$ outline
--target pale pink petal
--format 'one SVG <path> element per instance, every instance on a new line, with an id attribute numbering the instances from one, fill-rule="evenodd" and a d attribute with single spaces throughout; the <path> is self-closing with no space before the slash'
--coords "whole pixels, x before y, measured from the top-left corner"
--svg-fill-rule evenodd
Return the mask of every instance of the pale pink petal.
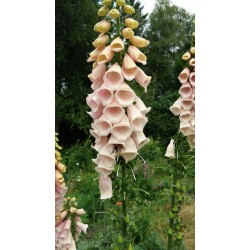
<path id="1" fill-rule="evenodd" d="M 127 108 L 127 113 L 129 121 L 130 121 L 131 127 L 135 132 L 142 132 L 144 127 L 148 121 L 148 118 L 143 115 L 142 114 L 137 108 L 135 105 L 132 105 Z"/>
<path id="2" fill-rule="evenodd" d="M 115 38 L 111 43 L 111 49 L 116 52 L 120 52 L 124 50 L 124 44 L 121 38 L 119 37 Z"/>
<path id="3" fill-rule="evenodd" d="M 87 60 L 87 62 L 90 62 L 98 60 L 97 59 L 97 58 L 104 49 L 106 47 L 101 47 L 97 48 L 90 53 L 90 56 Z"/>
<path id="4" fill-rule="evenodd" d="M 192 91 L 193 91 L 191 86 L 189 82 L 184 82 L 186 83 L 183 83 L 179 90 L 179 94 L 183 97 L 181 98 L 187 98 L 191 97 L 192 93 Z"/>
<path id="5" fill-rule="evenodd" d="M 138 68 L 133 59 L 132 59 L 126 52 L 123 60 L 122 69 L 122 73 L 125 79 L 129 81 L 133 80 L 135 77 L 138 71 Z"/>
<path id="6" fill-rule="evenodd" d="M 123 107 L 129 107 L 127 106 L 132 105 L 135 100 L 136 96 L 135 92 L 130 88 L 128 84 L 123 83 L 119 89 L 115 92 L 115 98 L 118 103 Z"/>
<path id="7" fill-rule="evenodd" d="M 123 148 L 125 146 L 125 142 L 123 141 L 118 140 L 117 138 L 112 135 L 111 135 L 109 140 L 108 143 L 109 144 L 116 146 L 116 148 L 120 149 L 119 150 Z"/>
<path id="8" fill-rule="evenodd" d="M 64 228 L 66 221 L 61 221 L 59 224 L 58 222 L 55 228 L 56 239 L 58 237 Z"/>
<path id="9" fill-rule="evenodd" d="M 143 70 L 138 67 L 138 71 L 135 77 L 136 82 L 144 88 L 146 94 L 147 90 L 147 86 L 148 86 L 150 82 L 152 77 L 151 76 L 147 76 L 144 72 Z"/>
<path id="10" fill-rule="evenodd" d="M 166 151 L 165 156 L 170 158 L 173 159 L 175 158 L 175 146 L 174 141 L 172 138 L 168 146 L 167 147 Z"/>
<path id="11" fill-rule="evenodd" d="M 195 119 L 194 117 L 191 121 L 190 119 L 190 124 L 192 129 L 195 129 Z"/>
<path id="12" fill-rule="evenodd" d="M 111 49 L 111 45 L 110 45 L 106 47 L 100 54 L 97 59 L 99 65 L 100 64 L 104 64 L 112 60 L 114 53 L 113 49 L 112 51 Z"/>
<path id="13" fill-rule="evenodd" d="M 105 86 L 111 90 L 116 90 L 120 87 L 124 80 L 124 78 L 121 71 L 121 68 L 117 62 L 111 66 L 105 74 L 103 78 L 104 82 L 105 82 Z"/>
<path id="14" fill-rule="evenodd" d="M 69 217 L 66 221 L 66 222 L 63 229 L 60 234 L 59 237 L 61 239 L 65 239 L 67 237 L 70 230 L 71 225 L 71 221 Z"/>
<path id="15" fill-rule="evenodd" d="M 180 129 L 181 133 L 185 136 L 187 136 L 194 133 L 194 130 L 191 126 L 190 122 L 184 123 L 185 122 L 180 122 Z"/>
<path id="16" fill-rule="evenodd" d="M 98 110 L 95 112 L 92 111 L 88 112 L 87 112 L 93 119 L 97 119 L 100 118 L 100 117 L 103 113 L 104 106 L 103 105 L 99 105 Z"/>
<path id="17" fill-rule="evenodd" d="M 110 133 L 112 126 L 111 122 L 110 121 L 106 116 L 102 115 L 99 119 L 94 120 L 94 124 L 95 130 L 96 130 L 98 135 L 101 136 L 106 136 Z"/>
<path id="18" fill-rule="evenodd" d="M 100 105 L 98 100 L 95 95 L 95 93 L 91 93 L 93 94 L 88 94 L 87 99 L 86 97 L 86 102 L 89 107 L 90 107 L 93 112 L 96 112 L 98 110 L 99 106 Z"/>
<path id="19" fill-rule="evenodd" d="M 191 82 L 192 87 L 195 87 L 195 72 L 191 72 L 189 78 L 190 84 Z"/>
<path id="20" fill-rule="evenodd" d="M 180 121 L 185 122 L 183 123 L 191 121 L 192 120 L 194 116 L 191 112 L 192 111 L 186 110 L 182 110 L 179 117 Z"/>
<path id="21" fill-rule="evenodd" d="M 92 71 L 92 73 L 88 75 L 88 76 L 92 82 L 96 81 L 100 81 L 103 77 L 106 71 L 106 65 L 104 64 L 98 64 Z"/>
<path id="22" fill-rule="evenodd" d="M 125 146 L 123 150 L 121 151 L 121 155 L 125 160 L 126 163 L 131 160 L 135 159 L 136 158 L 138 154 L 136 145 L 132 137 L 129 137 L 125 142 Z"/>
<path id="23" fill-rule="evenodd" d="M 69 248 L 71 244 L 73 239 L 72 236 L 70 229 L 69 231 L 66 238 L 60 238 L 59 236 L 58 241 L 58 242 L 67 249 L 68 248 Z"/>
<path id="24" fill-rule="evenodd" d="M 136 47 L 132 45 L 130 45 L 128 49 L 128 52 L 131 58 L 135 61 L 144 64 L 142 65 L 146 65 L 147 61 L 147 57 Z"/>
<path id="25" fill-rule="evenodd" d="M 79 217 L 80 216 L 86 213 L 84 209 L 77 209 L 76 213 Z"/>
<path id="26" fill-rule="evenodd" d="M 101 161 L 107 168 L 111 168 L 115 165 L 116 161 L 115 158 L 116 154 L 114 146 L 115 145 L 107 144 L 104 146 L 103 146 L 100 152 L 101 153 L 98 153 L 97 157 L 99 161 L 98 164 Z"/>
<path id="27" fill-rule="evenodd" d="M 151 109 L 151 107 L 146 107 L 144 103 L 140 98 L 141 97 L 136 96 L 135 101 L 136 102 L 135 105 L 142 114 L 144 115 L 150 111 Z"/>
<path id="28" fill-rule="evenodd" d="M 146 138 L 145 134 L 142 132 L 133 132 L 132 137 L 136 145 L 138 150 L 139 150 L 146 144 L 151 140 L 148 138 Z"/>
<path id="29" fill-rule="evenodd" d="M 182 108 L 182 109 L 187 110 L 191 110 L 191 108 L 193 108 L 195 104 L 194 100 L 191 98 L 183 99 L 182 97 L 180 104 Z"/>
<path id="30" fill-rule="evenodd" d="M 100 142 L 95 144 L 94 146 L 90 146 L 98 152 L 100 152 L 100 151 L 104 145 L 106 145 L 108 143 L 109 139 L 107 136 L 101 136 L 100 138 Z"/>
<path id="31" fill-rule="evenodd" d="M 178 78 L 181 83 L 185 83 L 188 79 L 190 74 L 190 72 L 189 68 L 185 67 L 187 68 L 183 69 L 183 71 L 179 74 Z"/>
<path id="32" fill-rule="evenodd" d="M 62 211 L 61 213 L 56 216 L 57 220 L 57 224 L 58 223 L 62 221 L 63 221 L 67 214 L 67 211 Z"/>
<path id="33" fill-rule="evenodd" d="M 87 232 L 88 224 L 84 224 L 78 221 L 77 220 L 76 225 L 80 230 L 86 234 Z"/>
<path id="34" fill-rule="evenodd" d="M 117 123 L 121 120 L 125 113 L 125 111 L 120 104 L 118 104 L 115 98 L 111 104 L 106 106 L 103 110 L 103 113 L 107 120 L 111 123 Z"/>
<path id="35" fill-rule="evenodd" d="M 109 176 L 112 172 L 112 170 L 97 166 L 96 168 L 95 166 L 95 170 L 101 174 L 101 175 L 105 176 Z"/>
<path id="36" fill-rule="evenodd" d="M 70 250 L 77 250 L 76 247 L 75 241 L 74 240 L 72 236 L 72 238 L 71 245 L 69 249 Z M 77 238 L 76 242 L 78 240 Z"/>
<path id="37" fill-rule="evenodd" d="M 103 84 L 100 88 L 96 90 L 96 97 L 99 101 L 101 103 L 105 106 L 111 104 L 114 98 L 113 90 L 112 92 L 108 87 L 104 86 L 107 84 Z"/>
<path id="38" fill-rule="evenodd" d="M 95 142 L 96 144 L 100 143 L 101 139 L 101 135 L 100 137 L 95 129 L 93 130 L 91 129 L 89 130 L 91 135 L 95 138 Z"/>
<path id="39" fill-rule="evenodd" d="M 99 187 L 101 195 L 100 199 L 108 199 L 112 197 L 112 181 L 110 177 L 108 176 L 100 175 L 99 180 Z"/>
<path id="40" fill-rule="evenodd" d="M 111 133 L 118 141 L 122 142 L 126 140 L 132 133 L 132 131 L 127 115 L 124 115 L 120 122 L 113 125 L 113 128 L 111 129 Z"/>
<path id="41" fill-rule="evenodd" d="M 91 83 L 91 87 L 93 90 L 94 91 L 101 87 L 103 83 L 103 78 L 99 78 L 101 79 L 94 80 L 93 83 L 92 85 Z"/>
<path id="42" fill-rule="evenodd" d="M 170 111 L 176 116 L 178 116 L 179 115 L 181 111 L 181 107 L 180 102 L 181 104 L 181 98 L 179 98 L 179 100 L 178 98 L 170 108 Z"/>

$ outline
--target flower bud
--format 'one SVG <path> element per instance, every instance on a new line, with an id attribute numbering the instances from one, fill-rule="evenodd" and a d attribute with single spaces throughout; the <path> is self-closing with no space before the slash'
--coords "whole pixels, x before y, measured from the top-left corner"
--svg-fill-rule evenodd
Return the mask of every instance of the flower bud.
<path id="1" fill-rule="evenodd" d="M 192 32 L 192 36 L 195 36 L 195 32 Z"/>
<path id="2" fill-rule="evenodd" d="M 112 0 L 103 0 L 103 4 L 107 6 L 112 4 Z"/>
<path id="3" fill-rule="evenodd" d="M 125 4 L 125 0 L 116 0 L 117 7 L 118 6 L 123 6 Z"/>
<path id="4" fill-rule="evenodd" d="M 125 25 L 129 28 L 134 29 L 138 27 L 139 26 L 139 22 L 131 18 L 126 18 L 125 21 Z"/>
<path id="5" fill-rule="evenodd" d="M 105 33 L 109 31 L 111 27 L 111 23 L 105 20 L 103 20 L 99 22 L 94 26 L 94 30 L 101 33 Z"/>
<path id="6" fill-rule="evenodd" d="M 71 202 L 75 202 L 76 200 L 75 196 L 74 198 L 73 196 L 71 199 Z"/>
<path id="7" fill-rule="evenodd" d="M 59 172 L 63 173 L 66 172 L 67 167 L 65 165 L 58 161 L 56 164 L 56 168 Z"/>
<path id="8" fill-rule="evenodd" d="M 119 233 L 118 237 L 118 241 L 117 239 L 118 243 L 122 243 L 123 241 L 122 237 Z"/>
<path id="9" fill-rule="evenodd" d="M 129 250 L 133 250 L 131 243 L 130 242 L 128 249 Z"/>
<path id="10" fill-rule="evenodd" d="M 125 5 L 124 4 L 123 9 L 126 14 L 134 14 L 135 13 L 135 9 L 131 6 L 129 5 Z"/>
<path id="11" fill-rule="evenodd" d="M 70 210 L 71 213 L 75 213 L 77 209 L 75 207 L 71 207 Z"/>
<path id="12" fill-rule="evenodd" d="M 187 52 L 182 56 L 182 60 L 186 60 L 185 61 L 190 59 L 191 57 L 191 53 L 189 52 Z"/>
<path id="13" fill-rule="evenodd" d="M 101 33 L 98 37 L 98 39 L 97 37 L 93 43 L 92 43 L 95 48 L 96 46 L 96 48 L 105 46 L 105 45 L 109 40 L 109 36 L 107 34 Z"/>
<path id="14" fill-rule="evenodd" d="M 129 217 L 130 216 L 126 215 L 125 220 L 126 223 L 129 223 Z"/>
<path id="15" fill-rule="evenodd" d="M 109 11 L 109 16 L 112 18 L 118 18 L 120 16 L 120 12 L 116 9 L 115 8 Z"/>
<path id="16" fill-rule="evenodd" d="M 182 240 L 183 237 L 181 232 L 178 232 L 177 237 L 178 240 Z"/>
<path id="17" fill-rule="evenodd" d="M 109 8 L 105 5 L 99 9 L 98 12 L 98 16 L 106 16 L 109 12 Z"/>
<path id="18" fill-rule="evenodd" d="M 137 36 L 134 36 L 131 38 L 130 39 L 131 44 L 137 47 L 142 48 L 148 46 L 150 42 L 147 40 L 141 37 Z"/>
<path id="19" fill-rule="evenodd" d="M 195 54 L 195 47 L 191 47 L 190 52 L 193 54 Z"/>
<path id="20" fill-rule="evenodd" d="M 78 204 L 77 202 L 73 202 L 72 205 L 76 207 Z"/>
<path id="21" fill-rule="evenodd" d="M 169 234 L 167 235 L 172 235 L 172 229 L 170 227 L 167 232 Z"/>
<path id="22" fill-rule="evenodd" d="M 134 33 L 132 29 L 130 28 L 125 28 L 122 30 L 122 34 L 125 39 L 129 39 L 133 37 L 134 35 Z"/>

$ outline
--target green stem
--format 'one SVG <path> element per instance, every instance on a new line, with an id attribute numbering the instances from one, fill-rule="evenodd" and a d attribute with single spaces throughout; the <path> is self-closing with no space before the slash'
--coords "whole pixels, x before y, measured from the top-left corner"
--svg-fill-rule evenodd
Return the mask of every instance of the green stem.
<path id="1" fill-rule="evenodd" d="M 123 237 L 126 237 L 127 229 L 127 224 L 125 220 L 127 213 L 126 198 L 125 199 L 126 190 L 125 192 L 126 188 L 126 168 L 125 164 L 126 163 L 122 164 L 122 193 L 123 197 L 122 206 L 123 217 L 122 226 L 122 233 Z"/>

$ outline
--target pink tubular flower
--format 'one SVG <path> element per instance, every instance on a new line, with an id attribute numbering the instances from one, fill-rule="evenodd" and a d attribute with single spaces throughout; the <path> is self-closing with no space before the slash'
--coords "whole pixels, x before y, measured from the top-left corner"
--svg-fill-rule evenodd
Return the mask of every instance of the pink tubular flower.
<path id="1" fill-rule="evenodd" d="M 190 72 L 189 68 L 186 67 L 179 75 L 178 78 L 181 83 L 185 83 L 188 79 L 190 74 Z"/>
<path id="2" fill-rule="evenodd" d="M 127 115 L 124 115 L 120 122 L 113 125 L 112 130 L 111 128 L 111 133 L 118 141 L 122 142 L 126 140 L 132 133 L 132 130 Z"/>
<path id="3" fill-rule="evenodd" d="M 195 72 L 191 72 L 189 76 L 189 80 L 193 88 L 195 87 Z"/>
<path id="4" fill-rule="evenodd" d="M 90 146 L 98 152 L 100 152 L 100 151 L 102 148 L 104 146 L 108 143 L 109 139 L 107 136 L 100 136 L 100 141 L 93 146 Z"/>
<path id="5" fill-rule="evenodd" d="M 129 138 L 125 141 L 125 145 L 124 149 L 121 150 L 121 155 L 125 160 L 126 163 L 131 160 L 135 159 L 138 154 L 137 148 L 135 143 L 132 137 L 127 137 Z"/>
<path id="6" fill-rule="evenodd" d="M 127 107 L 131 105 L 132 105 L 135 100 L 136 96 L 135 92 L 130 88 L 128 84 L 124 83 L 123 83 L 117 91 L 116 90 L 115 97 L 116 101 L 123 107 Z"/>
<path id="7" fill-rule="evenodd" d="M 110 177 L 108 176 L 100 175 L 99 180 L 99 186 L 101 195 L 100 199 L 108 199 L 112 197 L 112 182 Z"/>
<path id="8" fill-rule="evenodd" d="M 179 90 L 179 94 L 183 97 L 181 98 L 187 98 L 191 97 L 192 93 L 192 91 L 193 91 L 191 86 L 189 82 L 184 82 L 186 83 L 183 83 Z"/>
<path id="9" fill-rule="evenodd" d="M 175 146 L 174 141 L 172 138 L 168 146 L 166 151 L 165 156 L 171 158 L 169 159 L 174 159 L 175 157 Z"/>
<path id="10" fill-rule="evenodd" d="M 106 70 L 106 68 L 105 64 L 97 64 L 97 66 L 93 69 L 91 74 L 88 75 L 88 76 L 93 83 L 102 80 L 104 74 Z"/>
<path id="11" fill-rule="evenodd" d="M 120 52 L 124 50 L 124 44 L 121 38 L 119 37 L 118 37 L 114 39 L 111 44 L 111 49 L 116 52 Z"/>
<path id="12" fill-rule="evenodd" d="M 151 109 L 151 107 L 146 107 L 142 100 L 137 96 L 136 95 L 135 102 L 136 102 L 135 105 L 140 112 L 144 115 L 150 111 Z"/>
<path id="13" fill-rule="evenodd" d="M 178 116 L 179 115 L 181 111 L 181 107 L 180 102 L 181 104 L 181 98 L 177 99 L 179 100 L 176 100 L 174 104 L 170 107 L 170 111 L 176 116 Z"/>
<path id="14" fill-rule="evenodd" d="M 87 59 L 87 63 L 88 62 L 96 61 L 101 52 L 104 50 L 104 47 L 99 47 L 97 48 L 93 51 L 90 53 L 90 57 Z"/>
<path id="15" fill-rule="evenodd" d="M 141 85 L 144 89 L 146 94 L 147 90 L 147 86 L 148 86 L 150 82 L 152 77 L 151 76 L 147 76 L 144 72 L 143 70 L 138 67 L 138 71 L 135 77 L 135 79 L 139 85 Z"/>
<path id="16" fill-rule="evenodd" d="M 88 225 L 86 224 L 80 223 L 82 222 L 77 221 L 76 224 L 77 228 L 78 228 L 83 232 L 86 234 L 87 232 Z"/>
<path id="17" fill-rule="evenodd" d="M 135 105 L 132 105 L 127 108 L 127 112 L 131 127 L 135 132 L 142 132 L 144 127 L 148 120 L 149 119 L 145 116 L 143 116 L 141 112 L 137 109 Z"/>
<path id="18" fill-rule="evenodd" d="M 133 59 L 132 59 L 126 52 L 123 60 L 122 69 L 122 73 L 125 79 L 129 81 L 133 80 L 135 77 L 138 71 L 138 68 Z"/>
<path id="19" fill-rule="evenodd" d="M 191 112 L 192 111 L 186 110 L 182 110 L 179 117 L 180 121 L 186 123 L 184 122 L 188 122 L 192 120 L 194 116 Z"/>
<path id="20" fill-rule="evenodd" d="M 111 45 L 108 45 L 100 54 L 97 59 L 98 63 L 99 64 L 103 64 L 108 62 L 112 60 L 114 53 L 115 52 L 111 49 Z"/>
<path id="21" fill-rule="evenodd" d="M 122 118 L 125 114 L 125 111 L 119 103 L 115 100 L 113 100 L 113 102 L 109 105 L 106 106 L 103 111 L 104 116 L 105 116 L 110 123 L 118 123 Z"/>
<path id="22" fill-rule="evenodd" d="M 148 64 L 147 63 L 147 57 L 136 47 L 132 45 L 130 45 L 128 49 L 128 52 L 131 58 L 135 61 L 143 64 L 144 65 Z"/>
<path id="23" fill-rule="evenodd" d="M 151 140 L 148 138 L 146 138 L 145 134 L 142 132 L 133 132 L 132 137 L 134 141 L 135 142 L 138 149 L 139 150 Z"/>
<path id="24" fill-rule="evenodd" d="M 95 95 L 99 102 L 103 104 L 102 105 L 106 106 L 107 105 L 111 104 L 114 98 L 114 94 L 113 91 L 109 89 L 106 85 L 107 84 L 103 84 L 100 88 L 97 89 Z"/>
<path id="25" fill-rule="evenodd" d="M 109 119 L 107 119 L 103 114 L 102 116 L 94 121 L 94 127 L 97 132 L 99 136 L 106 136 L 110 133 L 112 126 L 112 125 Z"/>

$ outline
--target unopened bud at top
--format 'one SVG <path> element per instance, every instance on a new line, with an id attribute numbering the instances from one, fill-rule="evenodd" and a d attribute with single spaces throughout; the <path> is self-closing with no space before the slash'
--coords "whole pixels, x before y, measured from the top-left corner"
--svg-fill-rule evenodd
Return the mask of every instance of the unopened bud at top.
<path id="1" fill-rule="evenodd" d="M 125 21 L 125 25 L 129 28 L 134 29 L 138 27 L 139 26 L 139 22 L 131 18 L 126 18 Z"/>
<path id="2" fill-rule="evenodd" d="M 98 16 L 106 16 L 109 12 L 109 8 L 105 5 L 99 9 L 98 12 Z"/>
<path id="3" fill-rule="evenodd" d="M 77 209 L 75 207 L 71 207 L 70 210 L 71 213 L 75 213 Z"/>
<path id="4" fill-rule="evenodd" d="M 191 53 L 190 52 L 186 52 L 182 57 L 182 60 L 189 60 L 191 57 Z"/>
<path id="5" fill-rule="evenodd" d="M 113 4 L 112 3 L 112 0 L 103 0 L 103 4 L 108 6 L 109 5 Z"/>
<path id="6" fill-rule="evenodd" d="M 75 202 L 76 200 L 75 196 L 74 198 L 73 196 L 71 199 L 71 202 Z"/>
<path id="7" fill-rule="evenodd" d="M 109 11 L 109 16 L 112 18 L 118 18 L 120 16 L 120 12 L 116 9 L 115 8 Z"/>
<path id="8" fill-rule="evenodd" d="M 191 47 L 190 52 L 193 54 L 195 54 L 195 47 Z"/>
<path id="9" fill-rule="evenodd" d="M 111 23 L 105 20 L 103 20 L 99 22 L 94 26 L 94 30 L 101 33 L 105 33 L 109 31 L 111 27 Z"/>
<path id="10" fill-rule="evenodd" d="M 133 37 L 134 35 L 134 33 L 132 29 L 130 28 L 125 28 L 122 30 L 122 34 L 125 39 L 129 39 Z"/>
<path id="11" fill-rule="evenodd" d="M 125 5 L 124 4 L 123 9 L 126 14 L 134 14 L 135 13 L 135 9 L 131 6 L 129 5 Z"/>
<path id="12" fill-rule="evenodd" d="M 123 6 L 125 4 L 125 0 L 116 0 L 117 6 Z"/>

